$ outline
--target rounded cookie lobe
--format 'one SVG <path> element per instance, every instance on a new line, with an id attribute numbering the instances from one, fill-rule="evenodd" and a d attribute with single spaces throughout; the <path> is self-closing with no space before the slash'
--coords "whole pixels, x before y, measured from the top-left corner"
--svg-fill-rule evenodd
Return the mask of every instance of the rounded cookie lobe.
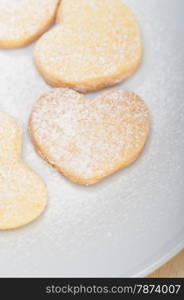
<path id="1" fill-rule="evenodd" d="M 59 0 L 4 0 L 0 0 L 0 48 L 11 48 L 22 47 L 30 43 L 37 38 L 43 33 L 47 30 L 54 20 L 56 13 L 56 9 L 59 3 Z"/>
<path id="2" fill-rule="evenodd" d="M 16 121 L 11 117 L 5 113 L 0 112 L 0 230 L 14 229 L 30 223 L 40 215 L 45 208 L 47 200 L 47 192 L 45 184 L 38 175 L 34 173 L 31 169 L 24 164 L 20 157 L 22 144 L 22 132 Z"/>
<path id="3" fill-rule="evenodd" d="M 34 55 L 36 65 L 39 71 L 48 83 L 55 87 L 69 87 L 81 92 L 86 92 L 95 91 L 113 85 L 126 79 L 133 74 L 141 63 L 142 55 L 142 44 L 138 22 L 130 9 L 119 0 L 92 0 L 88 1 L 84 0 L 63 0 L 60 5 L 57 16 L 57 26 L 43 35 L 37 43 L 35 48 Z"/>
<path id="4" fill-rule="evenodd" d="M 48 162 L 55 167 L 65 176 L 76 183 L 83 184 L 93 184 L 121 169 L 126 167 L 138 158 L 146 142 L 149 131 L 149 112 L 143 100 L 136 94 L 119 90 L 113 90 L 106 92 L 94 99 L 87 99 L 82 95 L 70 89 L 61 88 L 59 89 L 54 89 L 41 97 L 34 105 L 30 119 L 29 127 L 31 136 L 36 149 L 41 156 Z"/>

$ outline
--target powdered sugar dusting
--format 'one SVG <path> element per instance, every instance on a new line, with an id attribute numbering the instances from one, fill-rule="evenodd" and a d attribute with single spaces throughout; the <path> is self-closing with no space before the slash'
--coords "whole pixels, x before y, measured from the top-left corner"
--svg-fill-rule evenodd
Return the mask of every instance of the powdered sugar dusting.
<path id="1" fill-rule="evenodd" d="M 126 166 L 135 159 L 143 147 L 148 134 L 149 120 L 148 111 L 143 101 L 137 95 L 127 92 L 113 90 L 90 100 L 85 99 L 82 95 L 72 90 L 66 89 L 54 89 L 40 99 L 34 106 L 31 119 L 31 133 L 38 149 L 47 160 L 65 174 L 70 174 L 74 177 L 85 179 L 102 178 L 112 173 L 122 166 Z"/>
<path id="2" fill-rule="evenodd" d="M 0 0 L 0 46 L 5 44 L 9 42 L 18 42 L 25 39 L 29 39 L 42 30 L 44 30 L 44 27 L 48 24 L 48 20 L 49 20 L 54 16 L 58 2 L 58 0 L 11 0 L 13 1 L 7 0 Z"/>

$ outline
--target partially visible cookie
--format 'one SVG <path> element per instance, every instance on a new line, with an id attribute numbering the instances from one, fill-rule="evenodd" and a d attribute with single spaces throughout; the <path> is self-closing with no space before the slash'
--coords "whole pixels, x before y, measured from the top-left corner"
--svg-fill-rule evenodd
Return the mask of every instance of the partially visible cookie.
<path id="1" fill-rule="evenodd" d="M 126 167 L 138 158 L 146 142 L 149 131 L 149 112 L 143 100 L 136 94 L 119 90 L 112 90 L 104 93 L 93 100 L 87 99 L 82 95 L 72 90 L 63 88 L 52 90 L 39 98 L 33 108 L 29 125 L 30 134 L 37 151 L 45 160 L 58 169 L 61 173 L 72 181 L 79 184 L 93 184 L 121 169 Z"/>
<path id="2" fill-rule="evenodd" d="M 37 174 L 36 174 L 28 167 L 24 163 L 21 158 L 22 136 L 22 132 L 16 121 L 11 117 L 5 113 L 0 112 L 0 230 L 13 229 L 28 224 L 38 217 L 42 213 L 45 208 L 47 200 L 47 191 L 44 183 Z"/>
<path id="3" fill-rule="evenodd" d="M 81 92 L 86 92 L 95 91 L 118 83 L 130 77 L 136 70 L 141 63 L 142 55 L 142 42 L 138 23 L 136 18 L 130 9 L 119 0 L 62 0 L 57 16 L 57 21 L 58 25 L 42 36 L 37 43 L 34 53 L 35 63 L 40 73 L 49 84 L 55 87 L 69 87 Z"/>
<path id="4" fill-rule="evenodd" d="M 57 7 L 59 3 L 59 0 L 0 0 L 0 48 L 12 48 L 21 47 L 26 45 L 34 40 L 39 37 L 42 33 L 46 31 L 52 23 L 55 17 Z"/>

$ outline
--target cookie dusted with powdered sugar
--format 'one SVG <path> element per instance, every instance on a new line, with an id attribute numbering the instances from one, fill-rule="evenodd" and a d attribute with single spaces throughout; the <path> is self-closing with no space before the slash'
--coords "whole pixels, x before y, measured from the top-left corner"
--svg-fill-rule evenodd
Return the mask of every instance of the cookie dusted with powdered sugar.
<path id="1" fill-rule="evenodd" d="M 43 33 L 47 30 L 54 20 L 56 14 L 56 10 L 60 0 L 0 0 L 0 48 L 13 48 L 25 46 L 37 38 Z"/>
<path id="2" fill-rule="evenodd" d="M 149 130 L 149 113 L 144 101 L 139 98 L 136 94 L 119 90 L 113 90 L 106 92 L 94 99 L 87 99 L 81 94 L 73 90 L 62 88 L 57 88 L 40 97 L 33 108 L 29 124 L 30 134 L 37 151 L 45 160 L 58 169 L 61 173 L 72 181 L 79 184 L 93 184 L 121 169 L 126 167 L 138 158 L 144 146 L 148 136 Z"/>
<path id="3" fill-rule="evenodd" d="M 27 224 L 38 218 L 45 208 L 47 200 L 47 192 L 45 184 L 37 174 L 36 174 L 28 167 L 26 165 L 21 158 L 22 138 L 22 130 L 14 119 L 5 113 L 0 112 L 0 230 L 13 229 Z"/>
<path id="4" fill-rule="evenodd" d="M 34 53 L 34 57 L 37 68 L 41 74 L 49 84 L 55 87 L 69 87 L 81 92 L 95 91 L 118 83 L 130 77 L 136 70 L 140 64 L 142 56 L 142 44 L 138 22 L 132 11 L 119 0 L 62 0 L 57 15 L 57 25 L 48 32 L 43 35 L 37 43 Z"/>

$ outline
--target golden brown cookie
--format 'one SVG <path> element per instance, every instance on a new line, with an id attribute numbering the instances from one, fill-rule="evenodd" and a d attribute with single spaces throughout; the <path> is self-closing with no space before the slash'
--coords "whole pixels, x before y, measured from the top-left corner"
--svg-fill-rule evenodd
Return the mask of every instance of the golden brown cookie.
<path id="1" fill-rule="evenodd" d="M 45 185 L 38 175 L 37 175 L 28 167 L 25 164 L 20 157 L 21 156 L 22 138 L 22 132 L 16 121 L 11 117 L 5 113 L 0 112 L 0 230 L 13 229 L 27 224 L 31 222 L 41 214 L 45 208 L 47 200 L 47 191 Z"/>
<path id="2" fill-rule="evenodd" d="M 118 83 L 126 79 L 134 73 L 141 62 L 142 54 L 142 44 L 138 22 L 130 9 L 119 0 L 105 0 L 101 1 L 97 0 L 63 0 L 59 8 L 57 19 L 58 25 L 42 36 L 37 43 L 34 53 L 35 62 L 39 71 L 48 83 L 55 87 L 68 87 L 83 92 L 95 91 Z"/>
<path id="3" fill-rule="evenodd" d="M 31 114 L 29 127 L 31 136 L 36 149 L 41 156 L 48 162 L 55 167 L 65 176 L 74 182 L 80 184 L 93 184 L 121 169 L 126 167 L 138 158 L 144 146 L 148 136 L 149 128 L 149 113 L 144 101 L 139 98 L 136 94 L 119 90 L 112 90 L 104 93 L 93 100 L 87 99 L 82 95 L 75 91 L 63 88 L 59 88 L 52 90 L 45 95 L 41 96 L 34 106 Z"/>
<path id="4" fill-rule="evenodd" d="M 56 12 L 56 9 L 59 3 L 59 0 L 0 0 L 0 48 L 12 48 L 21 47 L 26 45 L 36 39 L 44 32 L 47 30 L 54 20 Z"/>

